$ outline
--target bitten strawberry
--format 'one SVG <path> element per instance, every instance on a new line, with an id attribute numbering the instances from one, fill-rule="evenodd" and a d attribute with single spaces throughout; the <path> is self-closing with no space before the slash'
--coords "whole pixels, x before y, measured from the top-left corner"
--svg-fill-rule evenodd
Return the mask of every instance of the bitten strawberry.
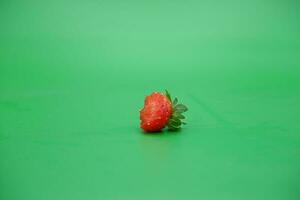
<path id="1" fill-rule="evenodd" d="M 144 131 L 149 132 L 155 132 L 159 131 L 167 126 L 169 130 L 176 130 L 180 129 L 181 125 L 186 123 L 182 121 L 185 117 L 181 114 L 188 110 L 186 106 L 182 104 L 178 104 L 178 100 L 176 97 L 173 102 L 170 95 L 167 90 L 165 93 L 155 92 L 145 98 L 144 104 L 144 108 L 140 112 L 141 127 Z"/>

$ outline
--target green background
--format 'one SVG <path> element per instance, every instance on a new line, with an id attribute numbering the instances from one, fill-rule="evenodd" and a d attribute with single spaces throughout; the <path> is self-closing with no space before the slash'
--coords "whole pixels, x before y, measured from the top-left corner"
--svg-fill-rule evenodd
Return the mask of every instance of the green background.
<path id="1" fill-rule="evenodd" d="M 299 122 L 300 104 L 300 4 L 297 0 L 201 1 L 127 1 L 65 0 L 43 1 L 34 0 L 22 1 L 0 0 L 0 199 L 6 200 L 127 199 L 151 200 L 168 199 L 292 200 L 300 199 L 300 126 Z M 139 110 L 143 105 L 143 98 L 153 91 L 162 91 L 166 88 L 190 108 L 186 115 L 188 124 L 179 133 L 144 134 L 139 128 Z"/>

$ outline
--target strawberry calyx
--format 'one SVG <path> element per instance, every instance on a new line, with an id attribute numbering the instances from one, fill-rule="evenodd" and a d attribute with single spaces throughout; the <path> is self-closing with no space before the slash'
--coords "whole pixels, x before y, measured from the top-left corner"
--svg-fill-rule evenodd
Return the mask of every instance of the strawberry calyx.
<path id="1" fill-rule="evenodd" d="M 176 96 L 172 102 L 172 99 L 170 93 L 166 90 L 165 89 L 165 94 L 168 99 L 169 99 L 172 104 L 172 114 L 167 124 L 168 129 L 172 131 L 176 131 L 180 129 L 181 127 L 181 125 L 185 125 L 187 123 L 183 121 L 185 118 L 185 116 L 181 113 L 183 113 L 189 110 L 188 109 L 185 105 L 181 104 L 183 103 L 178 103 L 178 100 Z"/>

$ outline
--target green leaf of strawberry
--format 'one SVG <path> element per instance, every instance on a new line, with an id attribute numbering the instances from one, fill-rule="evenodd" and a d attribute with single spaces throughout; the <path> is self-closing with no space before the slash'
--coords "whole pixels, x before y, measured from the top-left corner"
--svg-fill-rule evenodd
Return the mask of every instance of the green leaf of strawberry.
<path id="1" fill-rule="evenodd" d="M 178 112 L 174 112 L 173 115 L 175 117 L 179 119 L 185 119 L 185 116 Z"/>
<path id="2" fill-rule="evenodd" d="M 185 105 L 181 104 L 177 104 L 174 108 L 175 112 L 179 112 L 180 113 L 186 112 L 188 109 Z"/>
<path id="3" fill-rule="evenodd" d="M 184 105 L 180 103 L 178 105 L 178 101 L 177 97 L 175 97 L 172 103 L 172 115 L 170 119 L 169 120 L 167 125 L 169 130 L 174 131 L 179 130 L 181 127 L 181 125 L 185 125 L 186 123 L 182 121 L 186 117 L 181 113 L 188 111 L 188 108 Z M 172 96 L 168 93 L 165 94 L 167 94 L 171 97 Z"/>
<path id="4" fill-rule="evenodd" d="M 178 102 L 178 100 L 176 96 L 173 102 L 173 106 L 175 106 Z"/>
<path id="5" fill-rule="evenodd" d="M 166 90 L 165 91 L 167 97 L 170 101 L 171 103 L 172 101 L 171 96 L 169 92 Z"/>

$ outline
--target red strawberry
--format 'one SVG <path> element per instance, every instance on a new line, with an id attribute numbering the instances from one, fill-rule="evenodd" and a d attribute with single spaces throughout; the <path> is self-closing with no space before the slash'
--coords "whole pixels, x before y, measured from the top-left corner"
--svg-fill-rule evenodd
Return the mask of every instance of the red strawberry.
<path id="1" fill-rule="evenodd" d="M 166 90 L 166 93 L 155 92 L 145 98 L 144 107 L 140 112 L 141 128 L 148 132 L 156 132 L 162 130 L 166 125 L 171 130 L 178 130 L 182 124 L 186 124 L 180 120 L 185 118 L 182 113 L 187 111 L 187 107 L 182 104 L 178 104 L 177 105 L 178 101 L 176 97 L 172 103 L 170 94 Z"/>

